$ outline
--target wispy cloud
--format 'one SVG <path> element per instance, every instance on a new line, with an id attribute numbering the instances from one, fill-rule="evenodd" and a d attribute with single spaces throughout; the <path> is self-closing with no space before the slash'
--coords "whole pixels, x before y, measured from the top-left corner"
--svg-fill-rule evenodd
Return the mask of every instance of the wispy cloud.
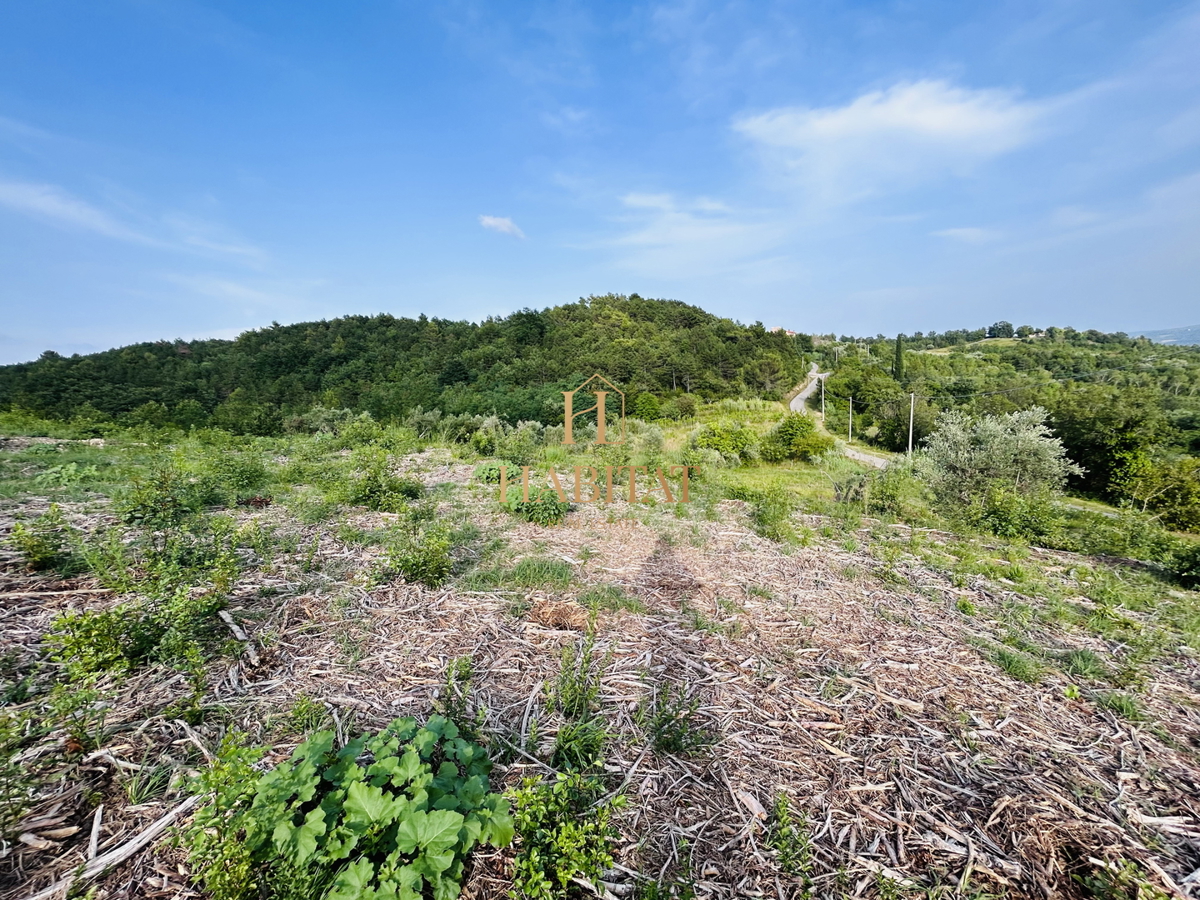
<path id="1" fill-rule="evenodd" d="M 160 242 L 125 225 L 101 210 L 74 196 L 56 185 L 22 182 L 0 181 L 0 204 L 17 212 L 59 225 L 87 231 L 117 240 L 148 245 L 156 245 Z"/>
<path id="2" fill-rule="evenodd" d="M 143 215 L 139 227 L 135 228 L 108 212 L 74 195 L 60 186 L 44 183 L 0 181 L 0 206 L 41 221 L 78 231 L 82 231 L 125 242 L 167 250 L 191 252 L 257 266 L 266 261 L 266 254 L 262 249 L 228 234 L 227 230 L 215 224 L 182 214 L 168 214 L 159 219 Z"/>
<path id="3" fill-rule="evenodd" d="M 784 107 L 736 118 L 732 127 L 765 153 L 768 163 L 788 180 L 797 182 L 815 197 L 827 202 L 846 202 L 913 185 L 941 175 L 965 173 L 978 163 L 1016 149 L 1032 140 L 1045 111 L 1043 104 L 1020 100 L 1014 92 L 991 89 L 969 90 L 936 80 L 898 83 L 886 89 L 867 92 L 841 107 Z"/>
<path id="4" fill-rule="evenodd" d="M 499 217 L 484 215 L 480 215 L 478 219 L 481 226 L 486 229 L 513 236 L 522 239 L 526 237 L 523 231 L 508 217 Z"/>
<path id="5" fill-rule="evenodd" d="M 547 110 L 541 114 L 541 120 L 548 127 L 567 137 L 580 137 L 594 134 L 598 129 L 595 117 L 591 110 L 568 105 L 562 105 L 553 110 Z"/>
<path id="6" fill-rule="evenodd" d="M 51 133 L 37 127 L 0 115 L 0 137 L 23 138 L 42 140 L 48 140 L 54 137 Z"/>
<path id="7" fill-rule="evenodd" d="M 233 259 L 251 265 L 258 266 L 266 262 L 267 254 L 263 249 L 228 234 L 226 230 L 206 221 L 189 216 L 174 214 L 165 217 L 164 222 L 175 232 L 176 240 L 186 247 L 202 251 L 214 255 Z"/>
<path id="8" fill-rule="evenodd" d="M 974 227 L 959 227 L 940 230 L 932 233 L 936 236 L 943 237 L 958 242 L 970 244 L 982 244 L 997 240 L 1001 235 L 997 230 Z"/>
<path id="9" fill-rule="evenodd" d="M 671 278 L 726 274 L 735 271 L 759 270 L 759 277 L 772 278 L 780 261 L 772 256 L 786 236 L 786 231 L 779 222 L 751 211 L 735 210 L 707 198 L 683 200 L 668 194 L 631 193 L 622 197 L 622 204 L 629 211 L 623 218 L 626 226 L 623 234 L 606 243 L 617 252 L 619 266 L 639 274 L 656 278 Z"/>

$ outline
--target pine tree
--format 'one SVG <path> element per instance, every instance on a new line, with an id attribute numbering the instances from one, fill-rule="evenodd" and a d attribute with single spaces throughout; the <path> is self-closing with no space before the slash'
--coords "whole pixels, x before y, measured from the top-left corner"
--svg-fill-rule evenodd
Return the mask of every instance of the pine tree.
<path id="1" fill-rule="evenodd" d="M 903 335 L 898 335 L 895 344 L 895 351 L 892 374 L 896 381 L 903 382 L 905 377 L 904 366 Z"/>

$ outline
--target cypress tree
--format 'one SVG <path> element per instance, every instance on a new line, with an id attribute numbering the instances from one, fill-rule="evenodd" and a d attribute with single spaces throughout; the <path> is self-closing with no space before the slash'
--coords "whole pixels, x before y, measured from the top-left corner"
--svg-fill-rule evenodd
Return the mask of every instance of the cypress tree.
<path id="1" fill-rule="evenodd" d="M 903 336 L 898 334 L 895 344 L 895 351 L 892 374 L 896 381 L 903 382 L 905 377 L 904 370 L 904 363 Z"/>

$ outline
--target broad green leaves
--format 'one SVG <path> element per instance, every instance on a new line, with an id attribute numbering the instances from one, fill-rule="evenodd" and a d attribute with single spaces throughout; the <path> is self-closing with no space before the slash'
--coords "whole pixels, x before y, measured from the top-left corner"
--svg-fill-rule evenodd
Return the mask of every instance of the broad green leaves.
<path id="1" fill-rule="evenodd" d="M 248 900 L 290 890 L 280 881 L 280 872 L 301 873 L 310 885 L 329 885 L 327 892 L 313 894 L 326 900 L 420 900 L 429 896 L 446 900 L 458 897 L 464 861 L 477 842 L 506 846 L 514 836 L 506 800 L 489 792 L 487 774 L 492 766 L 484 748 L 462 739 L 455 724 L 436 715 L 422 728 L 412 719 L 398 719 L 374 737 L 363 736 L 336 750 L 332 732 L 319 732 L 300 745 L 288 760 L 261 777 L 244 763 L 219 769 L 223 777 L 237 779 L 238 785 L 214 784 L 215 775 L 202 782 L 214 799 L 196 815 L 222 843 L 243 846 L 248 868 L 230 892 L 220 888 L 230 881 L 210 866 L 201 872 L 215 900 Z M 209 848 L 213 839 L 196 837 L 192 840 Z M 228 798 L 236 798 L 231 811 Z"/>

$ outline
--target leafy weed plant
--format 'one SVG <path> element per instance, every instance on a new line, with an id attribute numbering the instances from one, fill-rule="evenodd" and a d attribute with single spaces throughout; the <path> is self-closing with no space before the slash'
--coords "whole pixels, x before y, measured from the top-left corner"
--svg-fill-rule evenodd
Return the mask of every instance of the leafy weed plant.
<path id="1" fill-rule="evenodd" d="M 263 753 L 226 745 L 214 765 L 199 777 L 198 787 L 204 801 L 184 835 L 191 864 L 215 900 L 248 900 L 261 897 L 293 900 L 320 897 L 325 900 L 457 898 L 466 859 L 477 843 L 506 847 L 514 831 L 506 799 L 489 791 L 490 760 L 482 747 L 462 739 L 453 723 L 434 715 L 422 728 L 411 718 L 396 720 L 372 738 L 364 735 L 337 749 L 333 732 L 319 732 L 300 745 L 288 760 L 261 776 L 252 766 Z"/>
<path id="2" fill-rule="evenodd" d="M 656 752 L 687 756 L 699 752 L 714 743 L 716 737 L 709 728 L 702 724 L 697 714 L 700 703 L 698 696 L 689 697 L 686 687 L 666 683 L 650 695 L 639 707 L 638 718 Z"/>
<path id="3" fill-rule="evenodd" d="M 514 863 L 512 896 L 529 900 L 556 900 L 569 896 L 576 877 L 596 883 L 603 872 L 613 865 L 612 847 L 617 833 L 611 821 L 613 811 L 623 804 L 622 796 L 603 800 L 603 786 L 597 779 L 579 772 L 558 775 L 552 783 L 528 778 L 513 793 L 515 825 L 520 836 L 519 849 Z"/>
<path id="4" fill-rule="evenodd" d="M 808 896 L 811 885 L 811 874 L 813 862 L 813 848 L 804 815 L 794 815 L 786 796 L 779 793 L 774 802 L 767 830 L 767 845 L 774 851 L 777 864 L 784 874 L 802 879 L 804 886 L 804 896 Z"/>

